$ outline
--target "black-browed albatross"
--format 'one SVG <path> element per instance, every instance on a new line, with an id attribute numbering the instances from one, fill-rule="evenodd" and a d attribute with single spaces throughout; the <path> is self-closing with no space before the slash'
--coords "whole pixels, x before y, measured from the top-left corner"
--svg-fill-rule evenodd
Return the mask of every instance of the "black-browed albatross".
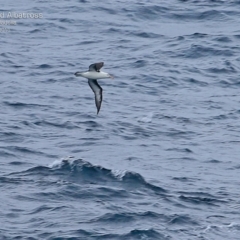
<path id="1" fill-rule="evenodd" d="M 97 79 L 112 78 L 114 77 L 105 72 L 100 71 L 104 64 L 104 62 L 101 62 L 92 64 L 89 66 L 89 70 L 85 72 L 77 72 L 76 71 L 75 76 L 81 76 L 88 79 L 88 83 L 95 95 L 95 102 L 97 109 L 97 115 L 99 112 L 101 107 L 102 97 L 102 89 L 100 85 L 98 84 Z"/>

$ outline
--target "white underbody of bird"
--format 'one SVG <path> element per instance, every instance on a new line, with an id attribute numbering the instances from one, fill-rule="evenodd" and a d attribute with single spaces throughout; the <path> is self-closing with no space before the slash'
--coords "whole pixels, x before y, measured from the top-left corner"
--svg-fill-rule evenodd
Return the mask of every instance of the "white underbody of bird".
<path id="1" fill-rule="evenodd" d="M 104 64 L 103 62 L 98 62 L 100 63 L 95 63 L 90 65 L 89 68 L 89 70 L 85 72 L 77 72 L 76 71 L 75 76 L 79 77 L 80 76 L 88 79 L 88 83 L 95 95 L 95 102 L 97 109 L 97 115 L 99 112 L 101 107 L 102 99 L 102 91 L 103 91 L 100 85 L 98 84 L 97 79 L 113 78 L 113 76 L 108 73 L 100 71 L 100 70 Z"/>

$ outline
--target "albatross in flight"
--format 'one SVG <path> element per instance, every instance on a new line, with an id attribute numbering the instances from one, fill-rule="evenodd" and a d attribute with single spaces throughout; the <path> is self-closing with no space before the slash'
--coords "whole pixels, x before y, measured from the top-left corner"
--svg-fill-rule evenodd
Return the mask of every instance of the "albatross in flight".
<path id="1" fill-rule="evenodd" d="M 101 107 L 102 99 L 102 89 L 100 85 L 98 84 L 97 79 L 112 78 L 114 77 L 105 72 L 100 71 L 104 64 L 104 62 L 98 62 L 100 63 L 95 63 L 90 65 L 89 68 L 89 70 L 85 72 L 77 72 L 76 71 L 75 76 L 79 77 L 80 76 L 88 79 L 88 83 L 95 95 L 95 102 L 97 109 L 97 115 L 99 112 Z"/>

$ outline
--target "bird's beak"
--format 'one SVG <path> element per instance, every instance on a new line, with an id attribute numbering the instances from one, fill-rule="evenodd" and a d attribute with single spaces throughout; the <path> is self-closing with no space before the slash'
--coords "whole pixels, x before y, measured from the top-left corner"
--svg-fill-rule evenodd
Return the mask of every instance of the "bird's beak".
<path id="1" fill-rule="evenodd" d="M 114 79 L 114 76 L 109 74 L 110 78 L 113 79 Z"/>
<path id="2" fill-rule="evenodd" d="M 78 76 L 80 75 L 80 72 L 77 72 L 73 75 Z"/>

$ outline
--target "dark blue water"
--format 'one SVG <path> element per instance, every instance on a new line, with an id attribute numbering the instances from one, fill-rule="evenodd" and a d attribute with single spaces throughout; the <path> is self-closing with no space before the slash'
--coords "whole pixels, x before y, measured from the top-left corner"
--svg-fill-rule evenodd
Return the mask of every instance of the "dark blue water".
<path id="1" fill-rule="evenodd" d="M 240 96 L 240 1 L 228 1 L 88 1 L 83 0 L 55 1 L 43 1 L 7 1 L 1 3 L 0 12 L 41 13 L 43 18 L 31 19 L 0 19 L 16 21 L 16 25 L 11 26 L 1 25 L 0 79 L 0 207 L 0 239 L 6 240 L 19 239 L 73 240 L 78 239 L 168 239 L 197 239 L 201 240 L 240 239 Z M 101 111 L 97 116 L 93 95 L 85 79 L 75 77 L 74 72 L 87 70 L 91 63 L 105 61 L 103 70 L 114 75 L 114 80 L 105 79 L 99 81 L 104 91 Z"/>

